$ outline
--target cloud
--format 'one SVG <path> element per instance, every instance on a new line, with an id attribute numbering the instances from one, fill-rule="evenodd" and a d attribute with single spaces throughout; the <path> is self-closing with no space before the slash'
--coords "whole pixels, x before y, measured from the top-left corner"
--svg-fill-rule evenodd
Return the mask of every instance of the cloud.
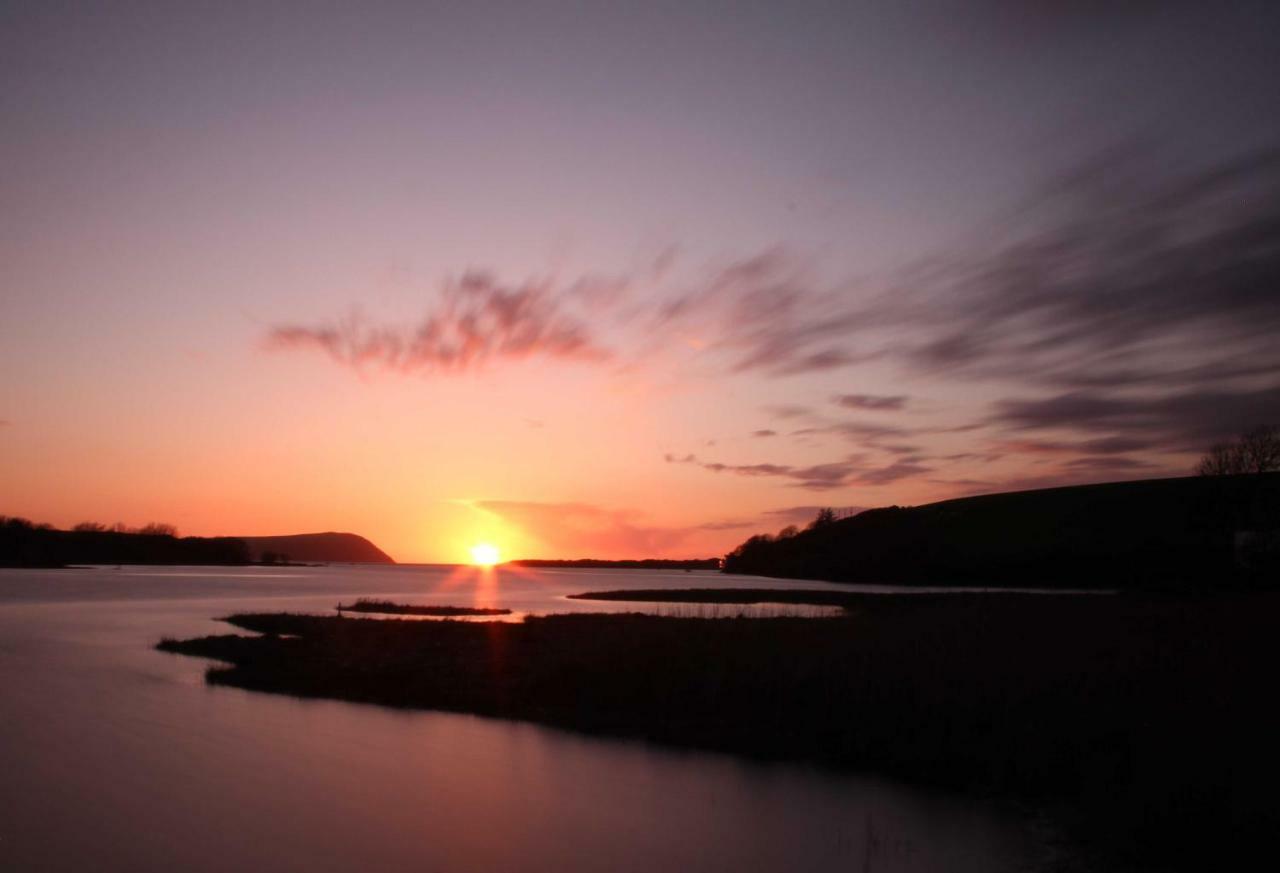
<path id="1" fill-rule="evenodd" d="M 1068 461 L 1064 466 L 1072 468 L 1089 468 L 1101 470 L 1116 469 L 1133 469 L 1150 467 L 1155 466 L 1149 462 L 1123 456 L 1085 456 Z"/>
<path id="2" fill-rule="evenodd" d="M 1088 440 L 1078 441 L 1032 439 L 1006 440 L 998 443 L 996 447 L 1000 453 L 1043 455 L 1070 454 L 1111 454 L 1164 448 L 1157 439 L 1140 437 L 1120 436 L 1112 436 Z"/>
<path id="3" fill-rule="evenodd" d="M 812 410 L 805 406 L 786 404 L 784 405 L 772 405 L 763 407 L 764 411 L 776 419 L 784 420 L 807 416 L 812 414 Z"/>
<path id="4" fill-rule="evenodd" d="M 705 461 L 692 454 L 677 456 L 670 454 L 663 456 L 666 463 L 691 464 L 712 472 L 757 478 L 761 477 L 786 479 L 791 486 L 817 491 L 831 490 L 855 484 L 878 486 L 930 472 L 932 468 L 924 465 L 919 457 L 900 458 L 885 466 L 872 466 L 867 463 L 867 455 L 859 453 L 848 456 L 845 460 L 808 466 L 766 463 L 748 464 L 733 464 Z"/>
<path id="5" fill-rule="evenodd" d="M 667 554 L 683 545 L 693 533 L 691 529 L 644 524 L 642 514 L 629 510 L 616 510 L 585 503 L 565 502 L 560 503 L 527 501 L 485 500 L 472 504 L 477 508 L 494 514 L 541 542 L 554 553 L 552 557 L 567 557 L 619 556 L 648 557 Z"/>
<path id="6" fill-rule="evenodd" d="M 904 479 L 922 475 L 930 472 L 934 469 L 912 459 L 900 459 L 886 466 L 864 471 L 858 474 L 855 481 L 859 484 L 870 485 L 885 485 Z"/>
<path id="7" fill-rule="evenodd" d="M 735 530 L 757 526 L 757 521 L 749 519 L 729 519 L 725 520 L 713 521 L 696 525 L 697 530 L 716 531 L 720 531 Z"/>
<path id="8" fill-rule="evenodd" d="M 823 490 L 841 486 L 857 466 L 852 462 L 841 462 L 804 467 L 797 467 L 790 465 L 766 463 L 752 464 L 731 464 L 704 461 L 691 454 L 679 457 L 667 453 L 663 459 L 668 463 L 692 464 L 712 472 L 749 477 L 771 477 L 791 480 L 790 484 L 815 490 Z"/>
<path id="9" fill-rule="evenodd" d="M 585 320 L 572 312 L 569 302 L 577 299 L 585 305 L 611 292 L 611 285 L 581 282 L 559 291 L 549 283 L 530 282 L 517 286 L 504 286 L 485 273 L 473 272 L 446 284 L 421 321 L 410 327 L 372 327 L 356 317 L 317 326 L 282 325 L 271 328 L 266 345 L 274 349 L 318 349 L 339 363 L 359 369 L 374 367 L 409 373 L 462 372 L 496 361 L 543 357 L 580 361 L 604 361 L 613 355 L 593 338 Z"/>
<path id="10" fill-rule="evenodd" d="M 1021 430 L 1057 429 L 1110 432 L 1111 436 L 1080 446 L 1087 452 L 1090 446 L 1132 446 L 1139 449 L 1144 441 L 1151 447 L 1162 447 L 1170 451 L 1198 451 L 1217 440 L 1235 435 L 1261 423 L 1280 420 L 1280 385 L 1253 390 L 1197 390 L 1154 396 L 1120 396 L 1110 393 L 1081 391 L 1064 393 L 1042 398 L 1010 399 L 997 403 L 994 421 Z"/>
<path id="11" fill-rule="evenodd" d="M 1184 388 L 1203 382 L 1280 375 L 1280 345 L 1271 341 L 1280 327 L 1280 234 L 1280 150 L 1250 155 L 1190 173 L 1154 175 L 1154 161 L 1120 151 L 1104 156 L 1051 186 L 1029 209 L 1025 222 L 1031 229 L 987 251 L 939 259 L 910 292 L 915 305 L 885 300 L 881 317 L 914 317 L 919 338 L 906 349 L 907 360 L 919 368 L 975 377 L 1001 377 L 1058 386 L 1156 386 Z"/>
<path id="12" fill-rule="evenodd" d="M 845 394 L 834 398 L 834 402 L 840 406 L 849 409 L 872 411 L 895 411 L 903 409 L 907 400 L 906 395 Z"/>
<path id="13" fill-rule="evenodd" d="M 951 432 L 985 430 L 987 438 L 1026 453 L 1096 456 L 1155 451 L 1186 452 L 1280 416 L 1280 184 L 1280 148 L 1194 167 L 1175 166 L 1155 151 L 1128 145 L 1109 150 L 1050 181 L 997 231 L 983 232 L 955 251 L 936 253 L 880 281 L 825 282 L 813 261 L 780 246 L 705 271 L 675 275 L 666 264 L 619 279 L 503 284 L 479 271 L 444 286 L 416 325 L 371 326 L 356 318 L 317 325 L 279 324 L 267 338 L 273 348 L 319 350 L 343 365 L 445 374 L 534 357 L 632 367 L 669 355 L 694 355 L 715 376 L 737 373 L 790 377 L 871 362 L 938 383 L 983 382 L 1000 386 L 986 416 Z M 833 434 L 865 450 L 901 456 L 871 473 L 850 460 L 804 468 L 783 464 L 703 464 L 707 469 L 736 475 L 785 478 L 806 489 L 891 481 L 924 472 L 914 442 L 943 428 L 904 425 L 892 417 L 910 406 L 908 394 L 889 392 L 838 394 L 832 402 L 878 421 L 834 421 L 799 403 L 765 406 L 772 419 L 793 423 L 792 436 Z M 1036 436 L 1031 442 L 1006 432 L 1069 431 Z"/>
<path id="14" fill-rule="evenodd" d="M 761 429 L 753 432 L 751 436 L 758 438 L 769 438 L 777 435 L 777 431 L 770 429 Z"/>

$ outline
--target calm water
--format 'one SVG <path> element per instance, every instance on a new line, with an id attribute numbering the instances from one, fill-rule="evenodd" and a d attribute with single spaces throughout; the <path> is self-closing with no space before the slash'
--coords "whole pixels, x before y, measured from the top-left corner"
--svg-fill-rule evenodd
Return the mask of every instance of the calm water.
<path id="1" fill-rule="evenodd" d="M 430 712 L 410 713 L 338 702 L 308 701 L 204 685 L 205 661 L 152 651 L 159 637 L 229 632 L 211 618 L 242 610 L 328 611 L 340 599 L 383 595 L 410 602 L 505 606 L 523 612 L 635 609 L 638 605 L 566 601 L 565 593 L 620 587 L 821 587 L 820 583 L 794 583 L 714 574 L 568 570 L 476 571 L 429 567 L 338 567 L 278 569 L 140 568 L 39 571 L 0 570 L 0 869 L 19 871 L 676 871 L 1008 871 L 1037 869 L 1045 852 L 1023 821 L 970 800 L 790 765 L 768 765 L 594 738 L 525 724 Z"/>

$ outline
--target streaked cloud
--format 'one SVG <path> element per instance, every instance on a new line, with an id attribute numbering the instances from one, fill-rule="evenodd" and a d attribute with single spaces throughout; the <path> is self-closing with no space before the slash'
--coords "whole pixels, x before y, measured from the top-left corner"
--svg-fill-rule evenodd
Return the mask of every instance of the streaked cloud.
<path id="1" fill-rule="evenodd" d="M 585 319 L 573 311 L 574 300 L 585 305 L 617 292 L 617 286 L 583 281 L 560 290 L 548 282 L 529 282 L 516 286 L 502 285 L 488 274 L 476 272 L 445 284 L 421 321 L 411 326 L 370 326 L 357 316 L 317 326 L 282 325 L 272 328 L 265 342 L 272 349 L 316 349 L 342 364 L 359 369 L 378 368 L 410 373 L 462 372 L 497 361 L 542 357 L 583 361 L 603 361 L 613 356 L 593 335 Z"/>
<path id="2" fill-rule="evenodd" d="M 842 408 L 867 411 L 897 411 L 903 409 L 907 400 L 906 395 L 845 394 L 834 398 L 834 402 Z"/>

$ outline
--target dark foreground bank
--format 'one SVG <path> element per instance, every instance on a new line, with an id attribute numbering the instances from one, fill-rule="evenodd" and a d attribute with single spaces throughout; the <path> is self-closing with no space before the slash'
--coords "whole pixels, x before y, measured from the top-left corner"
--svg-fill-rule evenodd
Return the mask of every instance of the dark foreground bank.
<path id="1" fill-rule="evenodd" d="M 271 614 L 231 616 L 228 622 L 264 636 L 218 636 L 160 643 L 160 649 L 218 659 L 207 680 L 254 690 L 525 719 L 579 730 L 752 755 L 874 770 L 897 777 L 1026 799 L 1059 810 L 1092 847 L 1161 867 L 1222 870 L 1255 853 L 1268 857 L 1280 818 L 1273 800 L 1280 769 L 1280 717 L 1272 710 L 1280 596 L 1267 594 L 1215 596 L 849 595 L 844 618 L 707 619 L 595 614 L 531 618 L 522 624 L 400 621 Z"/>

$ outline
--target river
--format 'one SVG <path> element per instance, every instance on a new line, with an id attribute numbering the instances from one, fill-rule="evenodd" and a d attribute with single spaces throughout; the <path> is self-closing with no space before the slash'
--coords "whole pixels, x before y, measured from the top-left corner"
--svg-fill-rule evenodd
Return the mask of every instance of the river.
<path id="1" fill-rule="evenodd" d="M 214 618 L 236 611 L 329 611 L 340 600 L 382 596 L 405 602 L 509 607 L 519 613 L 642 609 L 645 605 L 565 600 L 565 595 L 593 589 L 684 587 L 824 587 L 816 583 L 677 572 L 337 565 L 282 568 L 135 567 L 0 571 L 0 869 L 18 871 L 565 871 L 839 871 L 995 873 L 1040 869 L 1047 854 L 1039 832 L 1018 815 L 970 798 L 802 766 L 763 763 L 585 736 L 523 723 L 264 694 L 204 684 L 205 661 L 154 651 L 158 639 L 232 632 Z"/>

